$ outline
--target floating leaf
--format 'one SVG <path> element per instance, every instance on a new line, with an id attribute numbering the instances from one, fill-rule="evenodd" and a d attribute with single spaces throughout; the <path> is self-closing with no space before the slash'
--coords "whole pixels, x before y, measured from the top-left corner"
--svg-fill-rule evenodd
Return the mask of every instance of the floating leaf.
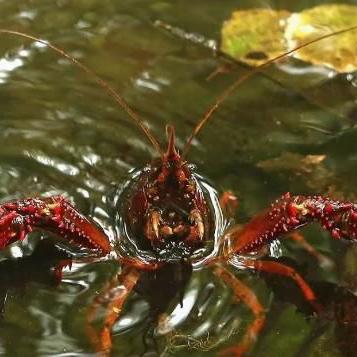
<path id="1" fill-rule="evenodd" d="M 290 13 L 286 11 L 276 11 L 269 9 L 254 9 L 237 11 L 233 13 L 231 19 L 225 22 L 222 29 L 221 50 L 232 57 L 253 66 L 257 66 L 273 58 L 321 36 L 357 25 L 357 6 L 338 4 L 328 4 L 314 7 L 298 13 Z M 325 39 L 304 48 L 292 54 L 292 57 L 317 65 L 327 66 L 338 72 L 352 72 L 357 70 L 357 31 L 352 31 Z"/>
<path id="2" fill-rule="evenodd" d="M 288 20 L 285 35 L 290 50 L 302 44 L 327 34 L 333 32 L 357 25 L 357 6 L 349 5 L 328 4 L 319 6 L 291 15 Z M 308 46 L 295 53 L 294 57 L 316 65 L 323 65 L 334 69 L 339 72 L 354 72 L 357 68 L 357 35 L 356 31 L 352 31 L 320 41 L 315 45 Z"/>
<path id="3" fill-rule="evenodd" d="M 231 19 L 225 22 L 222 29 L 222 37 L 221 50 L 233 57 L 251 65 L 256 66 L 286 51 L 286 41 L 284 37 L 284 31 L 286 23 L 286 19 L 291 15 L 286 11 L 276 11 L 269 9 L 252 9 L 246 11 L 245 10 L 233 12 Z"/>

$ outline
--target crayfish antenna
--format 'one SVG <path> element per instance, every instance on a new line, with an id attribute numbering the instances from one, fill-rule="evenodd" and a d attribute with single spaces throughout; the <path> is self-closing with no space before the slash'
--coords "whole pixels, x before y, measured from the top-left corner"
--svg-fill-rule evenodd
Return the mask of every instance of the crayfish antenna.
<path id="1" fill-rule="evenodd" d="M 143 131 L 145 135 L 151 143 L 160 156 L 162 155 L 162 151 L 160 146 L 158 142 L 152 133 L 149 128 L 144 122 L 137 112 L 133 110 L 125 100 L 109 83 L 104 80 L 88 67 L 62 49 L 54 45 L 49 42 L 28 34 L 17 31 L 5 29 L 0 29 L 0 34 L 7 34 L 16 36 L 21 37 L 32 40 L 42 44 L 51 49 L 58 54 L 63 57 L 68 59 L 76 66 L 84 72 L 91 78 L 114 99 L 117 104 L 124 110 L 139 128 Z"/>
<path id="2" fill-rule="evenodd" d="M 340 30 L 326 34 L 304 43 L 263 63 L 253 69 L 240 77 L 218 96 L 216 98 L 214 102 L 204 114 L 198 121 L 187 141 L 184 147 L 182 157 L 183 161 L 185 159 L 191 146 L 193 140 L 199 133 L 203 127 L 211 117 L 216 111 L 225 99 L 229 97 L 237 88 L 247 80 L 267 67 L 281 59 L 282 59 L 301 49 L 311 45 L 325 39 L 339 35 L 348 32 L 352 31 L 357 30 L 357 25 L 351 27 Z"/>

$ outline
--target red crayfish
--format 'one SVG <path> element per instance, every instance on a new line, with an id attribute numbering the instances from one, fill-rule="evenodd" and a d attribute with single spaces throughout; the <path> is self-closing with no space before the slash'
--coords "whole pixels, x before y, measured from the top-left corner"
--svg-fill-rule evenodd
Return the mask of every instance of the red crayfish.
<path id="1" fill-rule="evenodd" d="M 158 272 L 168 265 L 203 267 L 210 266 L 214 273 L 233 290 L 234 296 L 248 306 L 254 317 L 242 339 L 236 346 L 224 351 L 239 356 L 250 350 L 265 323 L 265 310 L 253 292 L 228 269 L 229 264 L 238 258 L 241 266 L 255 271 L 271 273 L 287 277 L 295 282 L 314 311 L 319 312 L 321 306 L 312 288 L 293 268 L 278 262 L 253 255 L 273 241 L 311 222 L 319 222 L 322 227 L 330 232 L 333 238 L 357 241 L 357 204 L 350 202 L 342 202 L 318 195 L 311 196 L 284 194 L 266 210 L 251 219 L 245 226 L 226 229 L 224 214 L 235 208 L 235 197 L 227 192 L 219 199 L 211 187 L 186 160 L 192 141 L 219 106 L 240 84 L 270 64 L 305 46 L 343 32 L 355 30 L 357 26 L 352 28 L 325 35 L 277 57 L 252 70 L 232 84 L 216 101 L 198 123 L 180 154 L 176 146 L 174 127 L 167 126 L 168 149 L 164 150 L 137 114 L 115 90 L 93 72 L 58 47 L 30 35 L 10 30 L 0 30 L 0 33 L 15 35 L 40 42 L 71 61 L 90 76 L 113 97 L 141 129 L 157 151 L 159 156 L 142 169 L 134 172 L 121 193 L 118 204 L 120 215 L 119 235 L 111 242 L 100 227 L 80 213 L 68 200 L 61 196 L 38 197 L 0 203 L 0 250 L 17 241 L 21 241 L 34 229 L 46 230 L 62 237 L 71 245 L 86 248 L 99 256 L 111 255 L 122 267 L 122 271 L 101 294 L 103 298 L 110 296 L 102 329 L 98 332 L 90 325 L 97 313 L 98 303 L 91 306 L 87 312 L 88 336 L 98 352 L 108 354 L 112 349 L 111 329 L 119 317 L 126 299 L 138 283 L 143 273 Z M 62 268 L 69 262 L 65 261 L 56 269 L 60 278 Z"/>

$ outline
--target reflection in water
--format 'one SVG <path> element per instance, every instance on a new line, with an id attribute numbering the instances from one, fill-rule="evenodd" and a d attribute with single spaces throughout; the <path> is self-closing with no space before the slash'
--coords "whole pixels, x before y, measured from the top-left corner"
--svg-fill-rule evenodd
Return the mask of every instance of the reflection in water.
<path id="1" fill-rule="evenodd" d="M 9 59 L 3 58 L 1 59 L 0 60 L 0 84 L 5 83 L 7 78 L 8 78 L 10 72 L 23 65 L 23 60 L 19 58 Z M 24 53 L 29 54 L 26 52 L 22 51 L 22 56 Z M 21 54 L 19 51 L 19 56 L 21 56 Z"/>
<path id="2" fill-rule="evenodd" d="M 11 256 L 11 257 L 15 258 L 19 258 L 23 257 L 23 251 L 20 247 L 15 245 L 16 246 L 12 246 L 9 248 L 9 252 Z"/>
<path id="3" fill-rule="evenodd" d="M 327 67 L 313 66 L 296 67 L 289 64 L 286 64 L 282 63 L 284 64 L 279 64 L 279 69 L 289 74 L 296 76 L 301 76 L 315 74 L 320 76 L 326 80 L 326 78 L 332 78 L 336 76 L 336 72 Z"/>
<path id="4" fill-rule="evenodd" d="M 37 14 L 36 11 L 32 10 L 28 10 L 24 11 L 21 11 L 18 13 L 18 17 L 21 18 L 32 20 L 34 20 Z"/>
<path id="5" fill-rule="evenodd" d="M 191 290 L 186 293 L 182 299 L 182 305 L 179 305 L 174 309 L 165 323 L 166 328 L 163 332 L 161 329 L 160 333 L 165 334 L 170 332 L 174 330 L 175 326 L 179 326 L 183 322 L 185 321 L 191 312 L 197 298 L 198 292 L 194 290 Z"/>
<path id="6" fill-rule="evenodd" d="M 24 155 L 27 156 L 43 165 L 48 166 L 52 167 L 50 168 L 55 168 L 59 171 L 67 175 L 73 176 L 78 175 L 79 171 L 79 169 L 78 168 L 74 166 L 64 162 L 60 162 L 57 160 L 51 158 L 41 153 L 37 152 L 26 152 L 25 150 Z"/>

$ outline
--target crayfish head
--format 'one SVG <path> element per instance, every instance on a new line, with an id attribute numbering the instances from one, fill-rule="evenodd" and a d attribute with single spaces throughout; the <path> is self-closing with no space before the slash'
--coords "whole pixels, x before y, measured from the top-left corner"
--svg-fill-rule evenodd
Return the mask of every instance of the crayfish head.
<path id="1" fill-rule="evenodd" d="M 168 148 L 163 157 L 154 161 L 142 175 L 136 188 L 136 192 L 131 199 L 129 213 L 134 233 L 143 237 L 145 244 L 159 256 L 174 258 L 184 258 L 193 254 L 195 250 L 203 247 L 210 234 L 210 210 L 208 206 L 198 179 L 193 172 L 193 167 L 183 161 L 175 147 L 175 132 L 173 127 L 167 127 Z"/>

